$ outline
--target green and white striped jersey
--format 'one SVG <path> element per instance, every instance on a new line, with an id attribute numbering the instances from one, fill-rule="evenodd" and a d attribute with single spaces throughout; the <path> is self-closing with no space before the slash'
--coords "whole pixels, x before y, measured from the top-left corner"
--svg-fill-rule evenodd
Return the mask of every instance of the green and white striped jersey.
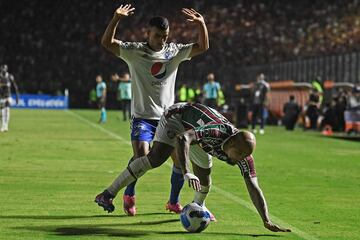
<path id="1" fill-rule="evenodd" d="M 229 158 L 223 150 L 222 146 L 227 139 L 238 132 L 240 131 L 232 125 L 226 118 L 217 111 L 207 106 L 196 103 L 193 104 L 189 103 L 177 103 L 170 107 L 165 113 L 165 117 L 168 118 L 175 114 L 179 114 L 183 125 L 186 130 L 193 129 L 195 132 L 196 138 L 199 145 L 205 152 L 221 160 L 233 165 Z M 256 176 L 253 159 L 254 157 L 250 156 L 237 163 L 241 170 L 243 175 L 250 175 L 251 177 Z"/>

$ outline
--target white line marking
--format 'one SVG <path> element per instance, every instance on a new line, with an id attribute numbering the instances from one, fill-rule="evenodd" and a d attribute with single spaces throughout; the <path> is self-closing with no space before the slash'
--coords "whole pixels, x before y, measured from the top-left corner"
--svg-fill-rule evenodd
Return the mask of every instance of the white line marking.
<path id="1" fill-rule="evenodd" d="M 227 198 L 239 204 L 257 214 L 259 214 L 258 213 L 255 207 L 251 204 L 243 200 L 237 196 L 220 188 L 216 186 L 212 185 L 212 188 L 217 192 L 221 194 Z M 291 229 L 293 233 L 304 239 L 309 240 L 318 240 L 317 238 L 308 234 L 289 224 L 285 222 L 279 218 L 273 215 L 269 214 L 271 219 L 276 223 L 280 224 L 278 225 L 286 226 Z"/>
<path id="2" fill-rule="evenodd" d="M 65 112 L 87 124 L 110 136 L 111 137 L 116 139 L 130 146 L 131 146 L 131 143 L 127 140 L 116 134 L 104 128 L 100 125 L 94 123 L 76 113 L 73 112 L 69 110 L 66 110 Z M 258 213 L 254 206 L 251 204 L 243 200 L 237 196 L 222 189 L 214 185 L 212 185 L 212 189 L 226 197 L 226 198 L 231 200 L 239 204 L 253 212 L 257 214 L 259 214 Z M 302 239 L 311 240 L 317 240 L 319 239 L 315 237 L 308 234 L 289 224 L 279 218 L 275 216 L 270 214 L 270 218 L 275 222 L 283 226 L 286 226 L 291 229 L 294 234 L 302 238 Z M 170 167 L 172 168 L 172 164 L 171 164 L 167 162 L 165 164 Z"/>
<path id="3" fill-rule="evenodd" d="M 125 143 L 131 146 L 131 142 L 112 132 L 104 128 L 100 125 L 92 122 L 78 114 L 73 112 L 69 110 L 65 110 L 65 112 L 78 119 L 81 121 L 86 123 L 102 132 L 107 134 L 112 137 Z"/>

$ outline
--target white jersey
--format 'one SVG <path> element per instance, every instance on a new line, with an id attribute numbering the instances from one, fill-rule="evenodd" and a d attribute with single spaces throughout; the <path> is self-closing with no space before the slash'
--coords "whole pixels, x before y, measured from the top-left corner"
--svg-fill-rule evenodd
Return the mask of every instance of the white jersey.
<path id="1" fill-rule="evenodd" d="M 189 56 L 192 49 L 193 44 L 182 44 L 170 43 L 166 44 L 162 50 L 158 52 L 151 50 L 145 42 L 121 42 L 118 56 L 128 64 L 132 83 L 132 93 L 131 110 L 135 118 L 152 119 L 159 119 L 165 110 L 166 109 L 174 104 L 175 98 L 175 84 L 176 76 L 179 64 L 185 60 L 190 60 Z"/>

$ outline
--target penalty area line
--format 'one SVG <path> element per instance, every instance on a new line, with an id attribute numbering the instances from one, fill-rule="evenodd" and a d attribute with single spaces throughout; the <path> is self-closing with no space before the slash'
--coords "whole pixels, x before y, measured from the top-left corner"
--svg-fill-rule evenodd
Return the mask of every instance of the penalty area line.
<path id="1" fill-rule="evenodd" d="M 78 114 L 69 110 L 65 110 L 66 113 L 83 122 L 91 126 L 108 135 L 108 136 L 118 140 L 130 146 L 131 146 L 131 142 L 122 137 L 117 134 L 106 129 L 100 125 L 92 122 Z M 239 204 L 253 212 L 257 214 L 259 214 L 258 213 L 254 206 L 251 204 L 242 199 L 237 196 L 218 187 L 214 185 L 212 185 L 212 189 L 216 192 L 220 193 L 228 199 Z M 284 226 L 286 226 L 291 229 L 294 234 L 306 240 L 318 240 L 318 238 L 306 233 L 275 216 L 270 214 L 270 217 L 274 222 Z M 165 162 L 167 166 L 172 168 L 172 164 Z"/>

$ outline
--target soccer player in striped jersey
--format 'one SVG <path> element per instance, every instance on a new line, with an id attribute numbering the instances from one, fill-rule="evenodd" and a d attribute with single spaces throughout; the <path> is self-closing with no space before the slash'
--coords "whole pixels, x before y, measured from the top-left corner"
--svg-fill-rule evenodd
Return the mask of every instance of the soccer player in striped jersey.
<path id="1" fill-rule="evenodd" d="M 112 202 L 119 190 L 143 175 L 149 170 L 158 167 L 163 164 L 175 149 L 177 153 L 184 178 L 195 191 L 194 202 L 203 205 L 211 187 L 211 178 L 210 176 L 212 164 L 211 155 L 231 165 L 237 165 L 240 169 L 245 181 L 251 199 L 263 221 L 265 227 L 270 230 L 276 232 L 280 231 L 285 232 L 291 231 L 274 224 L 270 219 L 266 202 L 257 180 L 254 161 L 252 154 L 256 145 L 255 135 L 247 131 L 241 131 L 234 127 L 228 120 L 215 110 L 209 107 L 197 103 L 193 104 L 189 103 L 177 103 L 168 109 L 162 116 L 156 131 L 154 140 L 154 144 L 148 155 L 135 159 L 114 181 L 103 193 L 103 201 L 98 204 L 106 210 L 114 208 Z M 190 161 L 192 164 L 194 174 L 190 170 Z"/>
<path id="2" fill-rule="evenodd" d="M 170 30 L 168 21 L 166 18 L 159 16 L 151 18 L 148 25 L 148 38 L 146 42 L 125 42 L 115 38 L 117 25 L 129 16 L 133 15 L 135 10 L 130 3 L 119 7 L 115 12 L 102 38 L 102 44 L 107 50 L 127 63 L 130 72 L 132 85 L 131 112 L 133 116 L 131 123 L 131 139 L 134 155 L 133 159 L 146 155 L 149 151 L 160 117 L 167 108 L 174 104 L 175 96 L 175 82 L 178 69 L 180 63 L 205 52 L 209 47 L 208 34 L 204 19 L 201 14 L 192 9 L 183 8 L 182 12 L 189 22 L 195 23 L 199 32 L 197 42 L 188 44 L 183 44 L 171 42 L 167 43 Z M 179 202 L 179 194 L 184 182 L 183 176 L 176 160 L 175 155 L 171 155 L 174 161 L 173 170 L 171 176 L 171 190 L 169 200 L 166 205 L 166 209 L 172 212 L 180 213 L 182 208 Z M 123 209 L 127 215 L 132 216 L 136 215 L 135 198 L 135 186 L 136 180 L 125 189 L 123 197 Z M 101 201 L 101 195 L 96 197 L 95 201 Z"/>

